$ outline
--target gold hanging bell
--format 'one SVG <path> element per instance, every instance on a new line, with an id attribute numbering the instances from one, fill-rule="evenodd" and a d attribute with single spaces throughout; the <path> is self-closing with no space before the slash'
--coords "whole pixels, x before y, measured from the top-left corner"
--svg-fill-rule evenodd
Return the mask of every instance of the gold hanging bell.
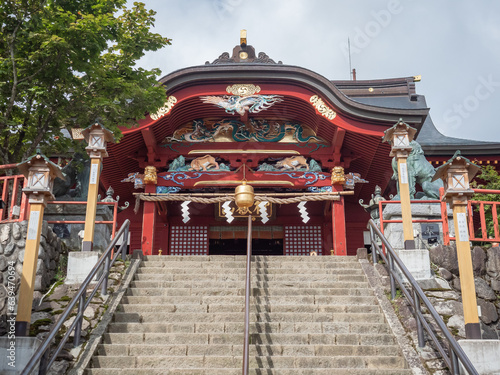
<path id="1" fill-rule="evenodd" d="M 255 196 L 253 187 L 250 185 L 246 185 L 246 181 L 242 181 L 242 184 L 236 187 L 235 192 L 235 202 L 238 208 L 238 213 L 242 215 L 246 214 L 250 212 L 249 208 L 254 204 L 254 196 Z"/>

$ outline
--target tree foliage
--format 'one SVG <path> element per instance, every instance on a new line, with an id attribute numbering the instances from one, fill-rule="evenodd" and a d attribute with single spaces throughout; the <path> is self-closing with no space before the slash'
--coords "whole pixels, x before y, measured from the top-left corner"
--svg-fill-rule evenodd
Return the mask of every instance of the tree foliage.
<path id="1" fill-rule="evenodd" d="M 477 175 L 475 179 L 471 184 L 474 188 L 480 189 L 500 190 L 500 176 L 493 166 L 487 165 L 481 169 L 481 173 Z M 494 227 L 492 205 L 490 204 L 485 204 L 484 207 L 487 231 L 489 237 L 494 237 Z M 500 201 L 500 194 L 486 194 L 480 193 L 474 195 L 473 199 L 476 201 L 489 201 L 496 202 Z M 500 206 L 497 209 L 497 219 L 500 223 Z"/>
<path id="2" fill-rule="evenodd" d="M 146 70 L 134 65 L 147 51 L 154 51 L 170 44 L 170 40 L 149 30 L 154 26 L 154 11 L 146 9 L 144 4 L 136 2 L 130 10 L 125 7 L 126 0 L 2 0 L 0 7 L 0 164 L 16 163 L 33 154 L 38 146 L 47 153 L 61 152 L 68 149 L 72 141 L 63 135 L 63 129 L 87 126 L 97 118 L 119 136 L 118 126 L 132 125 L 136 119 L 143 118 L 145 113 L 156 111 L 165 102 L 165 89 L 157 85 L 158 69 Z"/>

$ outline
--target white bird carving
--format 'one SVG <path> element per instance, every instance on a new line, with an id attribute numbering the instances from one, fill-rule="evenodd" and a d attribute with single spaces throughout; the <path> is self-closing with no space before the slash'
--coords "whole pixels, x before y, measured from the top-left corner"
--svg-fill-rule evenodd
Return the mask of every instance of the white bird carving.
<path id="1" fill-rule="evenodd" d="M 199 98 L 205 103 L 210 103 L 224 109 L 227 113 L 234 114 L 236 111 L 239 115 L 244 116 L 246 111 L 250 113 L 257 113 L 269 108 L 276 103 L 283 101 L 282 96 L 278 95 L 254 95 L 241 97 L 239 96 L 229 96 L 226 95 L 222 96 L 204 96 Z"/>

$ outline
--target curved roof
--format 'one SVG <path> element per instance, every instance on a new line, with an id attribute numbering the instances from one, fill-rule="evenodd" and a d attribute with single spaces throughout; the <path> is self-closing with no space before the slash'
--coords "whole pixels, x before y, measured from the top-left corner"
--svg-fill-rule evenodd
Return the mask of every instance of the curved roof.
<path id="1" fill-rule="evenodd" d="M 414 77 L 357 81 L 332 81 L 341 91 L 357 102 L 383 108 L 413 109 L 422 108 L 428 108 L 424 96 L 416 94 L 415 90 Z M 457 149 L 461 150 L 467 155 L 499 155 L 500 143 L 473 140 L 446 136 L 439 132 L 435 126 L 430 115 L 426 119 L 416 139 L 422 147 L 426 155 L 443 156 L 452 156 Z"/>

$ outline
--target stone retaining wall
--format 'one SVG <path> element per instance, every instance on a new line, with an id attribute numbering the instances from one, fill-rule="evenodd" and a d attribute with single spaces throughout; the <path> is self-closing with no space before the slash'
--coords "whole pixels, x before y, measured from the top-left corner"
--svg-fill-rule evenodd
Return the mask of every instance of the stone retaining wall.
<path id="1" fill-rule="evenodd" d="M 12 223 L 0 224 L 0 336 L 5 335 L 7 327 L 6 319 L 7 317 L 7 275 L 9 262 L 14 262 L 16 274 L 15 284 L 16 296 L 18 295 L 19 288 L 22 272 L 22 265 L 24 261 L 27 228 L 28 222 L 23 221 L 18 223 Z M 42 231 L 35 282 L 33 308 L 38 304 L 44 292 L 49 286 L 57 271 L 61 254 L 67 253 L 67 248 L 55 234 L 44 220 L 42 227 Z"/>
<path id="2" fill-rule="evenodd" d="M 500 311 L 500 247 L 492 247 L 487 249 L 477 246 L 472 249 L 472 260 L 474 272 L 477 302 L 481 310 L 480 320 L 483 339 L 500 339 L 500 323 L 499 319 Z M 439 245 L 430 249 L 430 261 L 438 267 L 437 273 L 443 278 L 448 281 L 449 285 L 457 292 L 461 291 L 456 247 Z M 457 293 L 457 298 L 445 298 L 440 302 L 438 298 L 431 302 L 445 305 L 449 311 L 447 315 L 448 321 L 448 326 L 450 327 L 449 321 L 463 321 L 463 313 L 461 307 L 461 300 Z M 464 336 L 464 332 L 458 329 L 458 336 Z"/>

